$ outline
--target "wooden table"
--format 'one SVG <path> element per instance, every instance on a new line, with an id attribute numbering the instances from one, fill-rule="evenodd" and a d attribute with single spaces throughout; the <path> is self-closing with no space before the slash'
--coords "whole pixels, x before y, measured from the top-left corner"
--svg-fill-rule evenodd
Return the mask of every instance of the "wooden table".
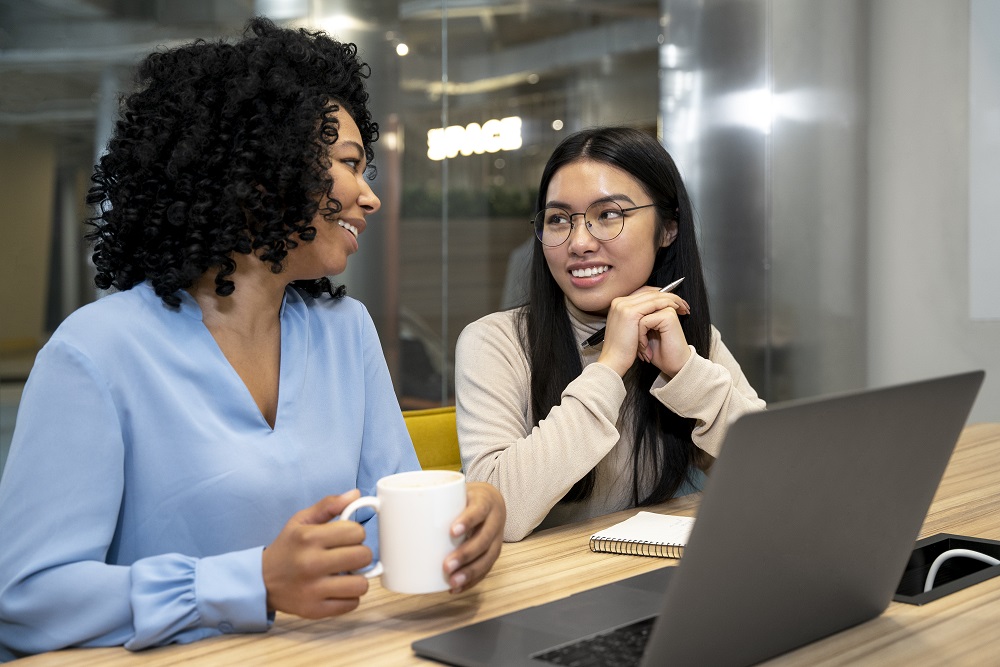
<path id="1" fill-rule="evenodd" d="M 675 565 L 675 560 L 593 553 L 588 548 L 589 535 L 635 513 L 631 510 L 540 532 L 519 543 L 504 545 L 502 554 L 490 575 L 473 590 L 454 596 L 447 593 L 408 597 L 386 591 L 375 580 L 358 610 L 337 618 L 313 622 L 280 613 L 270 633 L 218 637 L 183 646 L 175 645 L 133 653 L 120 648 L 63 650 L 16 661 L 26 667 L 49 665 L 170 665 L 189 662 L 214 665 L 428 665 L 413 655 L 409 645 L 416 639 L 661 567 Z M 1000 664 L 1000 580 L 1000 576 L 920 607 L 893 602 L 881 617 L 769 661 L 774 665 L 902 665 L 925 664 L 974 665 Z M 921 537 L 944 532 L 1000 540 L 1000 424 L 980 424 L 966 427 L 921 531 Z M 694 516 L 699 496 L 690 496 L 655 507 L 657 511 Z"/>

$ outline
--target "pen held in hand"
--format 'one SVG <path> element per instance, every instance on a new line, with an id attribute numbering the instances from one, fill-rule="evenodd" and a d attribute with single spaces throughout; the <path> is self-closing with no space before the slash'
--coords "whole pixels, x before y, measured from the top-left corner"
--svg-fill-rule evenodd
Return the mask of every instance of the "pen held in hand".
<path id="1" fill-rule="evenodd" d="M 581 343 L 581 347 L 585 349 L 589 347 L 593 347 L 602 343 L 605 335 L 606 327 L 603 327 L 596 332 Z M 659 289 L 660 292 L 670 292 L 672 291 L 683 282 L 684 278 L 682 277 Z"/>

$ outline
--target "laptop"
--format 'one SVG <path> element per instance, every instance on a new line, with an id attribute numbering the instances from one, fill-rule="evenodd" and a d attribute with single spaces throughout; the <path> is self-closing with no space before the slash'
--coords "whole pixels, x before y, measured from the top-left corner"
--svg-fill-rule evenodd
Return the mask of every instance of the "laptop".
<path id="1" fill-rule="evenodd" d="M 598 647 L 622 634 L 636 646 L 634 665 L 747 665 L 762 661 L 881 615 L 897 587 L 933 497 L 985 375 L 976 371 L 888 387 L 785 403 L 740 418 L 729 428 L 723 449 L 708 478 L 694 527 L 679 564 L 413 642 L 416 655 L 452 665 L 628 665 L 627 649 Z"/>

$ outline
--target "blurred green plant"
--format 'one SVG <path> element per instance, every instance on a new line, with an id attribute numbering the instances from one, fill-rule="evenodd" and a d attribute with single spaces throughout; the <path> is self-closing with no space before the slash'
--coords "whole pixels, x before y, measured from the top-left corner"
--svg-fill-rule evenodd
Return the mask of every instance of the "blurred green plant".
<path id="1" fill-rule="evenodd" d="M 500 186 L 494 186 L 485 190 L 453 189 L 449 192 L 448 201 L 449 215 L 457 217 L 522 217 L 526 220 L 532 215 L 537 191 Z M 429 190 L 420 186 L 410 186 L 403 189 L 401 207 L 403 215 L 409 217 L 439 217 L 442 212 L 442 196 L 440 190 Z"/>

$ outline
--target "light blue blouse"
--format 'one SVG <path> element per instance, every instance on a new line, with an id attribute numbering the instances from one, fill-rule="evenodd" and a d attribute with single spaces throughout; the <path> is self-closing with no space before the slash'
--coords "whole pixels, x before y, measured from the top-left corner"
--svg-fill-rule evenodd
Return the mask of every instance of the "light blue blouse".
<path id="1" fill-rule="evenodd" d="M 83 307 L 65 321 L 39 353 L 22 396 L 9 458 L 0 485 L 0 657 L 51 650 L 69 646 L 123 645 L 131 650 L 225 633 L 264 631 L 269 627 L 260 555 L 293 514 L 326 496 L 357 488 L 370 495 L 381 476 L 419 468 L 392 386 L 374 325 L 364 306 L 352 299 L 312 299 L 288 288 L 281 311 L 281 354 L 279 402 L 273 431 L 202 321 L 198 304 L 184 292 L 179 311 L 165 306 L 146 283 Z M 375 550 L 378 533 L 369 525 L 367 543 Z"/>

